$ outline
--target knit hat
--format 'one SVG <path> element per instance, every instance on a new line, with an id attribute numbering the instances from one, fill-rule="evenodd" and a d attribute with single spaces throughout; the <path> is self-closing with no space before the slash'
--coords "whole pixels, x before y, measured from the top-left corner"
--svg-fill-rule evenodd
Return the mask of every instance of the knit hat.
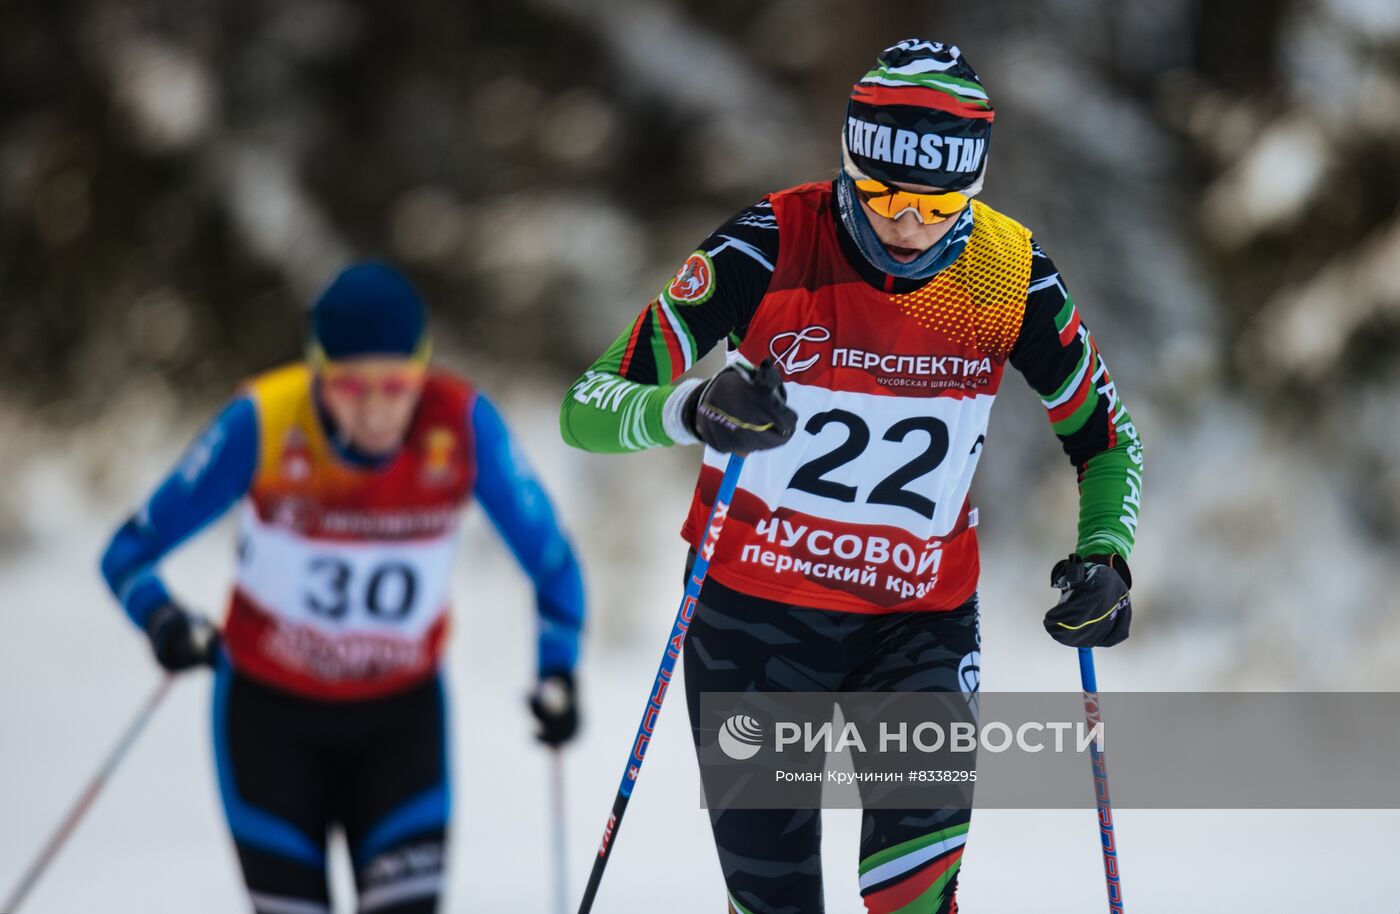
<path id="1" fill-rule="evenodd" d="M 379 261 L 364 261 L 345 268 L 317 298 L 310 311 L 309 331 L 312 344 L 331 360 L 368 355 L 394 355 L 413 356 L 419 352 L 426 339 L 426 309 L 423 301 L 405 277 L 391 266 Z"/>
<path id="2" fill-rule="evenodd" d="M 874 67 L 854 85 L 848 104 L 842 147 L 847 162 L 863 174 L 888 184 L 923 185 L 974 194 L 980 190 L 985 170 L 994 111 L 979 78 L 956 46 L 909 38 L 883 51 Z"/>

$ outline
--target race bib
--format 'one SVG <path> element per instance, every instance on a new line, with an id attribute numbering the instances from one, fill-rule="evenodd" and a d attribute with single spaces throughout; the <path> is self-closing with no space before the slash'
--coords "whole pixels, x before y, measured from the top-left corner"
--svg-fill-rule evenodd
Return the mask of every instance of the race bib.
<path id="1" fill-rule="evenodd" d="M 262 522 L 251 507 L 245 507 L 240 520 L 238 587 L 268 613 L 294 625 L 311 627 L 327 635 L 389 635 L 405 639 L 419 639 L 442 615 L 448 602 L 451 565 L 456 546 L 457 525 L 433 537 L 399 541 L 375 541 L 312 539 L 284 527 Z"/>

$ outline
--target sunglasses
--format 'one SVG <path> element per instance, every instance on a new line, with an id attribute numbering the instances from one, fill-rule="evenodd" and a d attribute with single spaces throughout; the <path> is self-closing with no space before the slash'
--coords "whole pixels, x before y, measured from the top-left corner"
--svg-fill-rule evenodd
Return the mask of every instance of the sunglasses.
<path id="1" fill-rule="evenodd" d="M 322 379 L 328 390 L 337 396 L 348 399 L 363 400 L 375 392 L 388 399 L 398 398 L 415 393 L 421 385 L 424 371 L 421 367 L 406 368 L 371 376 L 360 370 L 337 369 L 329 365 L 324 369 Z"/>
<path id="2" fill-rule="evenodd" d="M 955 216 L 967 206 L 971 196 L 960 192 L 918 193 L 904 190 L 867 177 L 853 178 L 854 187 L 859 198 L 877 214 L 894 220 L 911 209 L 923 224 L 936 224 Z"/>

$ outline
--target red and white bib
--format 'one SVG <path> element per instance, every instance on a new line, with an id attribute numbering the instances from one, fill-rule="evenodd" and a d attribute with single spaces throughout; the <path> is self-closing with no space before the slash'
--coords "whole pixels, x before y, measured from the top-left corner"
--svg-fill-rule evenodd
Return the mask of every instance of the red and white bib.
<path id="1" fill-rule="evenodd" d="M 474 392 L 466 383 L 446 375 L 430 373 L 418 410 L 399 454 L 381 470 L 360 470 L 335 456 L 318 420 L 307 367 L 298 364 L 254 378 L 245 387 L 257 410 L 260 447 L 258 467 L 240 515 L 239 566 L 224 635 L 234 664 L 240 671 L 290 691 L 322 699 L 360 699 L 394 692 L 433 673 L 446 635 L 450 577 L 461 513 L 474 481 L 474 453 L 466 419 Z"/>
<path id="2" fill-rule="evenodd" d="M 790 405 L 799 417 L 798 430 L 789 444 L 749 456 L 709 573 L 721 583 L 743 593 L 796 605 L 869 613 L 956 608 L 973 595 L 979 574 L 975 514 L 967 499 L 1006 358 L 1019 336 L 1031 268 L 1030 231 L 975 200 L 972 238 L 957 261 L 916 292 L 894 295 L 870 287 L 849 263 L 836 234 L 830 183 L 804 185 L 770 196 L 782 239 L 773 278 L 737 353 L 754 365 L 771 356 L 782 371 Z M 697 545 L 728 456 L 708 449 L 683 535 Z"/>

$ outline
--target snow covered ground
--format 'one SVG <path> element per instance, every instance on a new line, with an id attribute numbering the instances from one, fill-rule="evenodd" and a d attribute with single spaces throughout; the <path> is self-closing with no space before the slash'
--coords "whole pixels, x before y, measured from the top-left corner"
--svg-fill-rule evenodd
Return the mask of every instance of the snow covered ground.
<path id="1" fill-rule="evenodd" d="M 6 892 L 159 677 L 145 645 L 109 600 L 96 573 L 96 559 L 111 525 L 158 475 L 191 428 L 168 431 L 149 457 L 113 469 L 96 497 L 81 453 L 56 451 L 24 465 L 11 487 L 28 540 L 0 557 L 0 892 Z M 586 734 L 567 754 L 570 897 L 577 899 L 612 798 L 632 732 L 678 597 L 677 576 L 684 549 L 674 534 L 688 498 L 693 452 L 605 458 L 566 452 L 557 442 L 551 397 L 535 392 L 506 398 L 506 409 L 557 498 L 583 554 L 594 614 L 583 670 Z M 453 700 L 456 788 L 453 861 L 446 911 L 550 911 L 547 756 L 532 741 L 523 702 L 531 653 L 529 589 L 480 516 L 473 516 L 465 531 L 457 587 L 457 623 L 448 660 Z M 112 912 L 231 914 L 248 910 L 217 801 L 208 736 L 209 681 L 203 672 L 183 679 L 24 909 L 25 914 Z M 1126 896 L 1133 912 L 1394 912 L 1400 881 L 1394 862 L 1399 812 L 1126 811 L 1117 816 Z M 597 911 L 720 912 L 723 898 L 681 703 L 672 701 L 663 716 L 600 896 Z M 971 913 L 1019 911 L 1072 914 L 1104 910 L 1103 885 L 1092 811 L 978 811 L 963 871 L 962 909 Z M 1074 689 L 1077 682 L 1073 654 L 1046 639 L 1040 629 L 1041 579 L 1053 553 L 1022 563 L 997 558 L 1013 548 L 993 519 L 1026 493 L 982 492 L 986 555 L 983 689 Z M 1144 626 L 1139 637 L 1099 658 L 1104 688 L 1206 688 L 1199 675 L 1224 648 L 1208 651 L 1175 629 Z M 174 588 L 196 606 L 220 607 L 233 562 L 227 525 L 210 530 L 167 565 Z M 827 812 L 828 911 L 861 912 L 854 878 L 859 813 Z M 340 910 L 349 911 L 343 863 L 337 871 Z"/>

